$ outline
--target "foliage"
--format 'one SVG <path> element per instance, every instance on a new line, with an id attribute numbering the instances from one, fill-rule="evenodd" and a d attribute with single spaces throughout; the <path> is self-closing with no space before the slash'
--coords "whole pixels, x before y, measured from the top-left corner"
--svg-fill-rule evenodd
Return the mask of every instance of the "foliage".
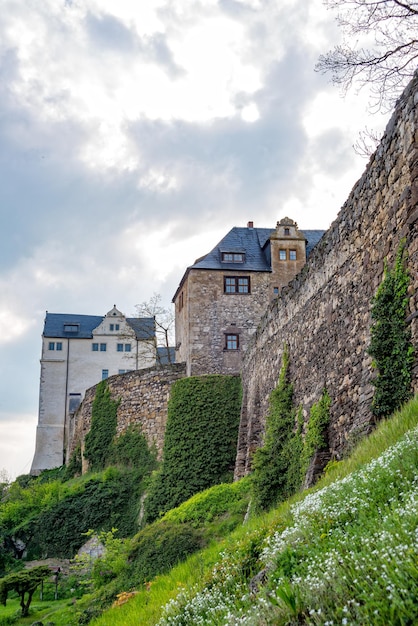
<path id="1" fill-rule="evenodd" d="M 130 587 L 149 581 L 157 575 L 166 572 L 176 564 L 202 547 L 202 535 L 186 523 L 178 524 L 166 521 L 159 521 L 143 529 L 135 536 L 130 554 L 127 581 Z"/>
<path id="2" fill-rule="evenodd" d="M 384 277 L 373 300 L 371 316 L 374 321 L 371 330 L 371 340 L 368 352 L 373 358 L 373 366 L 378 370 L 378 374 L 373 383 L 375 387 L 375 392 L 372 404 L 372 413 L 378 418 L 389 415 L 403 405 L 411 396 L 411 386 L 414 351 L 411 342 L 411 332 L 405 321 L 407 315 L 409 299 L 408 295 L 409 277 L 406 267 L 406 253 L 404 241 L 399 247 L 393 269 L 389 270 L 386 263 Z"/>
<path id="3" fill-rule="evenodd" d="M 120 402 L 112 400 L 109 388 L 105 379 L 97 385 L 95 398 L 93 402 L 92 409 L 91 428 L 85 439 L 84 457 L 89 461 L 89 467 L 91 471 L 95 471 L 103 469 L 108 463 L 112 448 L 113 440 L 116 434 L 117 420 L 117 409 Z"/>
<path id="4" fill-rule="evenodd" d="M 418 399 L 412 404 L 414 428 L 379 456 L 364 463 L 365 451 L 385 447 L 391 426 L 385 424 L 373 434 L 374 445 L 370 446 L 367 440 L 360 444 L 356 470 L 344 478 L 305 494 L 292 503 L 289 509 L 280 509 L 270 516 L 254 520 L 254 527 L 239 540 L 232 541 L 229 549 L 222 549 L 217 563 L 207 575 L 197 577 L 167 602 L 159 619 L 143 619 L 149 611 L 136 605 L 136 619 L 144 626 L 193 626 L 201 623 L 210 626 L 227 623 L 247 626 L 303 624 L 372 624 L 379 626 L 390 624 L 415 624 L 418 620 L 418 573 L 416 563 L 416 545 L 418 492 L 416 478 L 418 466 Z M 398 432 L 404 416 L 395 416 Z M 252 577 L 256 567 L 259 572 L 257 585 Z M 136 622 L 125 619 L 124 626 L 130 626 Z M 344 473 L 345 460 L 338 467 Z M 246 560 L 253 565 L 248 568 L 244 567 Z M 248 593 L 248 580 L 252 593 Z"/>
<path id="5" fill-rule="evenodd" d="M 418 55 L 418 44 L 416 35 L 418 24 L 418 3 L 414 0 L 323 0 L 327 8 L 338 10 L 336 18 L 345 38 L 342 43 L 324 55 L 320 56 L 316 68 L 323 73 L 330 72 L 334 83 L 340 85 L 346 90 L 354 83 L 370 86 L 378 107 L 390 108 L 411 78 L 416 68 Z"/>
<path id="6" fill-rule="evenodd" d="M 253 469 L 253 502 L 255 510 L 266 510 L 278 501 L 286 499 L 300 486 L 300 469 L 299 464 L 302 445 L 300 419 L 297 419 L 293 406 L 293 386 L 288 378 L 289 355 L 288 348 L 285 346 L 282 358 L 282 364 L 277 387 L 271 392 L 269 410 L 266 420 L 265 438 L 262 446 L 255 452 L 252 463 Z"/>
<path id="7" fill-rule="evenodd" d="M 65 476 L 66 480 L 68 480 L 76 476 L 81 475 L 82 471 L 82 457 L 81 446 L 79 443 L 76 447 L 71 455 L 68 463 L 66 466 L 66 472 Z"/>
<path id="8" fill-rule="evenodd" d="M 167 512 L 161 520 L 180 524 L 187 523 L 196 528 L 202 528 L 213 520 L 226 516 L 233 516 L 236 512 L 242 518 L 248 506 L 250 486 L 249 478 L 245 478 L 233 483 L 217 485 L 195 495 L 174 509 Z"/>
<path id="9" fill-rule="evenodd" d="M 20 596 L 20 604 L 22 611 L 22 617 L 26 617 L 28 614 L 33 595 L 36 589 L 42 581 L 52 574 L 51 573 L 48 566 L 39 566 L 34 568 L 12 573 L 0 580 L 0 602 L 6 606 L 8 595 L 12 590 Z"/>
<path id="10" fill-rule="evenodd" d="M 145 503 L 146 521 L 153 521 L 161 514 L 178 505 L 196 493 L 216 484 L 231 481 L 234 465 L 240 413 L 241 395 L 240 379 L 235 376 L 211 375 L 185 378 L 175 382 L 172 387 L 169 403 L 162 464 L 160 470 L 154 474 Z"/>
<path id="11" fill-rule="evenodd" d="M 156 452 L 149 449 L 146 438 L 142 432 L 140 425 L 130 425 L 125 432 L 119 435 L 114 441 L 111 456 L 114 463 L 120 466 L 131 468 L 136 470 L 139 481 L 143 477 L 151 472 L 156 466 Z"/>
<path id="12" fill-rule="evenodd" d="M 70 559 L 86 540 L 83 534 L 91 529 L 109 531 L 113 528 L 118 528 L 121 534 L 126 537 L 132 536 L 136 532 L 139 500 L 141 493 L 141 484 L 138 480 L 135 471 L 110 468 L 101 476 L 93 478 L 52 506 L 42 511 L 33 522 L 28 522 L 32 537 L 29 547 L 29 557 L 34 558 L 39 558 L 44 555 Z"/>
<path id="13" fill-rule="evenodd" d="M 303 481 L 308 470 L 310 462 L 315 453 L 328 448 L 328 442 L 326 432 L 330 419 L 330 411 L 331 399 L 326 389 L 324 389 L 320 400 L 311 407 L 309 420 L 303 443 L 303 448 L 301 458 L 301 480 Z"/>

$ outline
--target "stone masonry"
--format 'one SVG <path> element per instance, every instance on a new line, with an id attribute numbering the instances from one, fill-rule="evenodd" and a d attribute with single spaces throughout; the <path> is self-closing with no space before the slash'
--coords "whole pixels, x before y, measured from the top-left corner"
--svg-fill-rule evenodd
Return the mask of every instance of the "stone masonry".
<path id="1" fill-rule="evenodd" d="M 155 445 L 159 459 L 162 454 L 167 416 L 167 406 L 171 385 L 177 380 L 185 376 L 185 364 L 176 364 L 167 366 L 134 371 L 120 375 L 111 376 L 107 380 L 112 399 L 120 401 L 117 413 L 117 433 L 119 434 L 125 431 L 129 425 L 140 424 L 143 432 L 150 446 Z M 80 442 L 83 447 L 85 437 L 91 427 L 91 412 L 96 390 L 96 385 L 87 390 L 83 401 L 71 422 L 68 436 L 67 459 L 69 459 L 71 454 Z"/>
<path id="2" fill-rule="evenodd" d="M 383 277 L 385 259 L 392 265 L 400 240 L 405 237 L 409 257 L 408 264 L 411 280 L 408 322 L 411 326 L 413 341 L 418 356 L 418 124 L 418 74 L 399 100 L 381 143 L 336 219 L 313 252 L 301 272 L 270 305 L 255 334 L 243 362 L 243 402 L 235 474 L 237 479 L 250 471 L 252 453 L 262 442 L 269 395 L 277 383 L 284 343 L 290 347 L 290 375 L 294 385 L 294 404 L 301 405 L 306 419 L 312 404 L 320 398 L 325 385 L 332 399 L 329 439 L 332 454 L 338 459 L 347 446 L 374 426 L 370 408 L 373 391 L 371 380 L 374 375 L 367 349 L 370 338 L 371 316 L 371 301 Z M 418 393 L 418 363 L 415 359 L 413 390 Z"/>

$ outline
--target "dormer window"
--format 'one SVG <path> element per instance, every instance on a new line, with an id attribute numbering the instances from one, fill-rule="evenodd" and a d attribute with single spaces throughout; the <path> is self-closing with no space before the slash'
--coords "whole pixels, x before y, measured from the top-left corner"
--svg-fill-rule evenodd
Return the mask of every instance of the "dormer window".
<path id="1" fill-rule="evenodd" d="M 222 252 L 222 262 L 229 263 L 243 263 L 245 259 L 245 254 L 241 252 Z"/>
<path id="2" fill-rule="evenodd" d="M 73 333 L 77 333 L 79 330 L 79 324 L 75 324 L 67 323 L 68 324 L 64 324 L 63 330 L 65 331 L 63 332 Z"/>
<path id="3" fill-rule="evenodd" d="M 290 229 L 286 227 L 284 229 L 284 234 L 285 236 L 289 236 L 290 234 Z"/>

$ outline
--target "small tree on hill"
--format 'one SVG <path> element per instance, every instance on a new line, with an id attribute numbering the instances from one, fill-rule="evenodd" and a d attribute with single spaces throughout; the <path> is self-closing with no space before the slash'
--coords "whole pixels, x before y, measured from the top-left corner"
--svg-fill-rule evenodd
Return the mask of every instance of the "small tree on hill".
<path id="1" fill-rule="evenodd" d="M 48 566 L 39 566 L 34 568 L 13 573 L 0 580 L 0 602 L 6 606 L 9 591 L 15 591 L 20 596 L 20 604 L 22 611 L 22 617 L 28 616 L 30 605 L 35 591 L 41 582 L 52 574 Z"/>
<path id="2" fill-rule="evenodd" d="M 409 299 L 408 295 L 409 277 L 406 267 L 406 254 L 404 241 L 398 250 L 394 266 L 390 271 L 385 263 L 384 279 L 380 285 L 373 300 L 371 316 L 374 321 L 371 330 L 371 340 L 368 352 L 373 358 L 373 367 L 377 369 L 378 373 L 376 378 L 373 382 L 375 392 L 372 404 L 372 413 L 378 418 L 388 416 L 401 407 L 411 396 L 412 367 L 414 356 L 414 351 L 411 341 L 411 332 L 406 323 Z"/>

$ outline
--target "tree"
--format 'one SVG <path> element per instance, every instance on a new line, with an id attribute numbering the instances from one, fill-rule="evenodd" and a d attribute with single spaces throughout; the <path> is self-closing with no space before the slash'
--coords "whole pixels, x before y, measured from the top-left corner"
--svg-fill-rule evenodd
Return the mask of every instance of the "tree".
<path id="1" fill-rule="evenodd" d="M 389 416 L 411 397 L 412 368 L 414 357 L 414 351 L 411 341 L 411 331 L 406 322 L 409 301 L 408 290 L 410 280 L 406 267 L 406 253 L 403 241 L 398 250 L 394 266 L 390 271 L 385 265 L 384 278 L 377 291 L 372 304 L 371 316 L 374 321 L 371 330 L 371 340 L 368 352 L 373 358 L 373 367 L 378 370 L 378 374 L 373 383 L 375 390 L 372 405 L 372 412 L 376 418 Z"/>
<path id="2" fill-rule="evenodd" d="M 174 362 L 174 351 L 172 347 L 174 343 L 174 314 L 172 310 L 164 307 L 162 303 L 162 298 L 160 294 L 154 293 L 149 301 L 145 301 L 140 304 L 136 305 L 136 313 L 138 317 L 154 317 L 155 321 L 155 330 L 157 349 L 156 359 L 158 365 L 170 364 Z"/>
<path id="3" fill-rule="evenodd" d="M 323 0 L 326 7 L 338 11 L 336 19 L 343 32 L 343 43 L 334 47 L 334 49 L 319 57 L 315 70 L 325 73 L 330 72 L 334 83 L 342 86 L 344 93 L 356 82 L 360 88 L 366 85 L 370 86 L 377 109 L 390 109 L 411 78 L 417 66 L 418 54 L 418 0 Z"/>
<path id="4" fill-rule="evenodd" d="M 20 604 L 22 611 L 22 617 L 28 616 L 30 606 L 34 592 L 42 581 L 52 574 L 48 566 L 39 566 L 34 568 L 12 573 L 0 580 L 0 601 L 4 606 L 6 604 L 9 591 L 14 591 L 20 596 Z M 27 593 L 26 600 L 24 599 Z"/>

